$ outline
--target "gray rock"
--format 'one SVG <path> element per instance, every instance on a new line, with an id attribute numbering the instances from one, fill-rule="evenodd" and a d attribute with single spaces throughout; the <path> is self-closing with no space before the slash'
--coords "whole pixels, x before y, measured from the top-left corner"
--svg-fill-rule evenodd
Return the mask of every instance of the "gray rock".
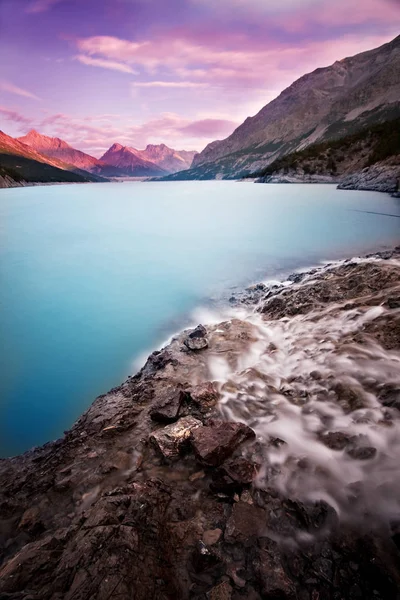
<path id="1" fill-rule="evenodd" d="M 178 417 L 179 410 L 182 402 L 185 397 L 185 393 L 181 390 L 174 388 L 169 388 L 167 387 L 158 394 L 155 404 L 152 407 L 149 412 L 152 420 L 162 422 L 174 422 Z"/>
<path id="2" fill-rule="evenodd" d="M 184 340 L 184 343 L 187 348 L 191 350 L 196 351 L 204 349 L 208 347 L 208 341 L 206 337 L 207 332 L 204 326 L 200 324 L 195 329 L 190 332 Z"/>

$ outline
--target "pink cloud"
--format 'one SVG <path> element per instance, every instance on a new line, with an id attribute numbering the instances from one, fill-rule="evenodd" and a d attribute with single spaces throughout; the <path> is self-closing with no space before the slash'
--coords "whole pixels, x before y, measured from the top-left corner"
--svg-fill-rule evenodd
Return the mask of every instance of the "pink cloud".
<path id="1" fill-rule="evenodd" d="M 239 124 L 229 120 L 217 119 L 210 118 L 194 121 L 181 127 L 180 131 L 184 134 L 195 137 L 217 138 L 222 136 L 225 137 L 231 134 L 238 125 Z"/>
<path id="2" fill-rule="evenodd" d="M 0 90 L 13 94 L 19 95 L 20 96 L 37 100 L 40 100 L 40 98 L 31 92 L 25 89 L 19 87 L 9 82 L 5 81 L 0 81 Z"/>
<path id="3" fill-rule="evenodd" d="M 82 55 L 78 55 L 74 58 L 80 62 L 85 65 L 103 68 L 114 70 L 126 73 L 135 74 L 135 71 L 131 67 L 126 64 L 120 63 L 115 61 L 104 59 L 94 58 L 90 56 Z"/>
<path id="4" fill-rule="evenodd" d="M 175 36 L 176 32 L 170 32 L 169 35 L 141 42 L 133 42 L 108 36 L 97 36 L 79 40 L 77 45 L 81 51 L 86 53 L 90 60 L 110 60 L 144 71 L 151 80 L 135 81 L 132 85 L 137 88 L 163 87 L 168 88 L 180 88 L 211 87 L 225 89 L 236 89 L 244 93 L 248 88 L 257 89 L 267 89 L 272 85 L 276 89 L 277 83 L 282 82 L 281 90 L 303 74 L 318 67 L 329 65 L 336 60 L 377 46 L 387 41 L 389 36 L 372 34 L 361 36 L 354 34 L 344 35 L 333 45 L 320 40 L 299 44 L 286 45 L 281 42 L 271 42 L 261 45 L 259 41 L 244 36 L 236 37 L 228 36 L 228 40 L 224 40 L 223 36 L 209 40 L 207 33 L 203 43 L 200 34 L 192 40 Z"/>
<path id="5" fill-rule="evenodd" d="M 31 125 L 33 121 L 15 110 L 9 109 L 6 107 L 0 106 L 0 115 L 5 119 L 14 123 L 25 127 Z"/>
<path id="6" fill-rule="evenodd" d="M 151 81 L 149 82 L 133 82 L 131 87 L 154 88 L 180 88 L 184 89 L 193 88 L 206 87 L 207 83 L 202 83 L 190 81 Z"/>
<path id="7" fill-rule="evenodd" d="M 34 1 L 30 2 L 26 9 L 27 14 L 28 13 L 39 13 L 47 11 L 55 5 L 61 2 L 63 0 L 32 0 Z"/>

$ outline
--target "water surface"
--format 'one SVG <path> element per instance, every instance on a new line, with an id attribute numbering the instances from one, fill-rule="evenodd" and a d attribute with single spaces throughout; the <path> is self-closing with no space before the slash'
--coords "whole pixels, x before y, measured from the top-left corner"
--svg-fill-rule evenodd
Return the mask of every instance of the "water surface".
<path id="1" fill-rule="evenodd" d="M 11 455 L 60 436 L 98 395 L 121 382 L 133 369 L 134 359 L 153 349 L 175 331 L 188 323 L 190 312 L 198 305 L 230 293 L 231 288 L 267 278 L 275 278 L 298 267 L 393 245 L 399 240 L 399 219 L 391 215 L 400 215 L 400 201 L 383 194 L 368 192 L 340 191 L 329 185 L 259 185 L 230 182 L 185 182 L 149 183 L 135 182 L 22 188 L 0 191 L 0 332 L 1 348 L 0 399 L 0 456 Z"/>

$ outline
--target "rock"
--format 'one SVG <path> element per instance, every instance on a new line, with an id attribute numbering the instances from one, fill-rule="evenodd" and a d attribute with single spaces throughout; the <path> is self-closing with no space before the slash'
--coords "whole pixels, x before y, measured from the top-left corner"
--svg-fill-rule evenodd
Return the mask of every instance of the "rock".
<path id="1" fill-rule="evenodd" d="M 337 450 L 339 451 L 344 449 L 349 442 L 349 436 L 342 432 L 329 432 L 329 433 L 322 435 L 320 439 L 327 446 L 333 450 Z"/>
<path id="2" fill-rule="evenodd" d="M 219 540 L 222 534 L 222 530 L 218 528 L 217 529 L 205 531 L 203 535 L 203 542 L 208 546 L 216 544 Z"/>
<path id="3" fill-rule="evenodd" d="M 193 330 L 186 337 L 183 342 L 187 348 L 191 350 L 196 351 L 204 349 L 208 347 L 208 342 L 206 336 L 206 330 L 204 326 L 200 324 Z"/>
<path id="4" fill-rule="evenodd" d="M 214 492 L 218 493 L 220 492 L 231 495 L 242 491 L 243 487 L 251 484 L 257 474 L 257 466 L 253 463 L 241 457 L 238 457 L 226 463 L 212 474 L 212 481 L 209 488 Z"/>
<path id="5" fill-rule="evenodd" d="M 262 598 L 269 598 L 278 600 L 294 600 L 300 597 L 295 593 L 293 584 L 284 570 L 282 562 L 279 558 L 279 549 L 277 544 L 270 540 L 266 540 L 263 548 L 260 553 L 256 566 L 256 571 L 257 577 L 262 593 Z M 322 600 L 328 597 L 317 594 L 310 596 L 300 596 L 303 598 L 309 598 L 312 600 Z"/>
<path id="6" fill-rule="evenodd" d="M 205 382 L 187 389 L 186 395 L 182 403 L 179 414 L 182 416 L 191 415 L 201 418 L 211 415 L 219 401 L 220 395 L 212 382 Z"/>
<path id="7" fill-rule="evenodd" d="M 347 449 L 347 454 L 352 458 L 358 460 L 367 460 L 372 459 L 376 455 L 377 451 L 375 447 L 369 446 L 363 446 L 359 447 L 355 446 L 351 446 L 351 447 Z"/>
<path id="8" fill-rule="evenodd" d="M 233 590 L 228 581 L 225 581 L 212 588 L 207 594 L 207 600 L 231 600 Z"/>
<path id="9" fill-rule="evenodd" d="M 26 531 L 32 535 L 36 535 L 44 530 L 44 526 L 41 519 L 40 515 L 40 511 L 38 507 L 33 506 L 27 509 L 23 514 L 18 526 L 22 530 Z"/>
<path id="10" fill-rule="evenodd" d="M 167 426 L 155 432 L 150 436 L 150 440 L 166 459 L 171 459 L 178 458 L 185 445 L 188 441 L 192 432 L 202 427 L 201 421 L 190 416 L 179 419 L 176 423 Z"/>
<path id="11" fill-rule="evenodd" d="M 224 464 L 223 469 L 226 474 L 234 481 L 242 485 L 248 485 L 252 483 L 257 474 L 258 470 L 257 465 L 249 461 L 242 457 L 239 457 Z"/>
<path id="12" fill-rule="evenodd" d="M 239 502 L 233 505 L 232 513 L 227 523 L 225 534 L 225 539 L 230 542 L 241 542 L 247 545 L 251 543 L 250 538 L 254 536 L 259 536 L 266 527 L 266 515 L 263 509 L 253 505 L 243 502 Z"/>
<path id="13" fill-rule="evenodd" d="M 204 571 L 210 570 L 217 567 L 221 564 L 221 560 L 219 556 L 207 547 L 203 541 L 199 541 L 196 546 L 192 556 L 193 566 L 196 573 L 200 573 Z"/>
<path id="14" fill-rule="evenodd" d="M 241 485 L 233 480 L 221 470 L 217 470 L 212 473 L 212 480 L 210 484 L 210 490 L 214 493 L 218 494 L 221 493 L 230 496 L 241 490 Z"/>
<path id="15" fill-rule="evenodd" d="M 245 424 L 237 422 L 226 422 L 215 420 L 208 425 L 192 431 L 191 441 L 195 454 L 200 461 L 209 466 L 219 466 L 228 458 L 232 455 L 239 445 L 245 441 L 255 437 L 254 431 Z"/>
<path id="16" fill-rule="evenodd" d="M 180 407 L 182 402 L 185 397 L 185 393 L 181 390 L 174 388 L 166 388 L 158 393 L 156 401 L 153 405 L 149 412 L 152 420 L 162 422 L 172 422 L 177 420 Z"/>
<path id="17" fill-rule="evenodd" d="M 213 383 L 211 382 L 205 382 L 194 387 L 190 389 L 190 399 L 198 406 L 203 409 L 209 409 L 216 405 L 218 401 L 220 396 Z"/>
<path id="18" fill-rule="evenodd" d="M 345 176 L 338 187 L 338 189 L 357 190 L 371 190 L 383 192 L 393 193 L 397 192 L 400 175 L 400 164 L 387 164 L 377 163 L 358 172 Z"/>
<path id="19" fill-rule="evenodd" d="M 392 388 L 384 389 L 381 394 L 379 398 L 383 405 L 387 407 L 394 408 L 400 411 L 400 390 L 398 387 Z"/>
<path id="20" fill-rule="evenodd" d="M 142 371 L 147 375 L 152 375 L 156 372 L 164 369 L 168 364 L 177 365 L 177 360 L 173 358 L 169 350 L 165 349 L 159 351 L 154 351 L 149 357 Z"/>

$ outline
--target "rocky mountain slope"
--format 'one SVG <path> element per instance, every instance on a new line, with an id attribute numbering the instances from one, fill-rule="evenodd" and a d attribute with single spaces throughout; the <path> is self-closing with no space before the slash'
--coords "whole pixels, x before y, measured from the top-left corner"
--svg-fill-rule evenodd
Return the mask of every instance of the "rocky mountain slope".
<path id="1" fill-rule="evenodd" d="M 115 175 L 140 176 L 159 176 L 184 170 L 189 168 L 196 153 L 191 151 L 177 151 L 168 147 L 164 144 L 156 145 L 149 144 L 144 150 L 140 150 L 130 147 L 115 143 L 109 149 L 101 158 L 99 162 L 100 168 L 95 171 L 111 175 L 114 169 Z"/>
<path id="2" fill-rule="evenodd" d="M 157 165 L 166 172 L 173 173 L 180 171 L 185 170 L 190 168 L 194 157 L 197 155 L 197 151 L 178 151 L 170 148 L 164 144 L 154 145 L 148 144 L 144 150 L 137 150 L 131 147 L 130 150 L 142 158 Z"/>
<path id="3" fill-rule="evenodd" d="M 335 140 L 311 145 L 302 150 L 289 154 L 278 159 L 260 171 L 253 173 L 252 177 L 263 183 L 300 183 L 323 182 L 340 183 L 339 188 L 346 189 L 353 187 L 360 189 L 374 189 L 378 191 L 395 192 L 399 191 L 400 177 L 400 119 L 391 121 L 369 127 L 348 136 Z"/>
<path id="4" fill-rule="evenodd" d="M 361 599 L 397 600 L 400 587 L 399 495 L 400 381 L 399 249 L 368 260 L 349 261 L 291 277 L 292 285 L 269 288 L 261 284 L 240 299 L 241 312 L 214 325 L 183 332 L 161 351 L 154 352 L 139 373 L 105 395 L 100 396 L 64 437 L 13 459 L 0 460 L 0 597 L 9 600 L 146 600 L 150 599 L 209 600 L 357 600 Z"/>
<path id="5" fill-rule="evenodd" d="M 153 162 L 143 158 L 136 149 L 114 143 L 100 159 L 100 171 L 110 176 L 157 176 L 165 174 L 166 171 Z"/>
<path id="6" fill-rule="evenodd" d="M 65 163 L 58 158 L 48 157 L 40 153 L 33 148 L 15 139 L 0 131 L 0 187 L 11 187 L 38 182 L 39 183 L 72 182 L 95 182 L 104 181 L 103 178 Z"/>
<path id="7" fill-rule="evenodd" d="M 90 155 L 72 147 L 62 139 L 43 135 L 32 129 L 24 136 L 17 138 L 19 142 L 23 143 L 42 155 L 51 158 L 58 159 L 65 163 L 90 172 L 112 176 L 130 176 L 157 175 L 176 172 L 187 169 L 191 166 L 193 158 L 197 153 L 193 151 L 175 151 L 164 144 L 156 145 L 148 145 L 143 151 L 132 147 L 125 147 L 119 144 L 113 144 L 100 160 Z"/>
<path id="8" fill-rule="evenodd" d="M 17 138 L 17 140 L 29 146 L 41 154 L 47 157 L 59 159 L 68 164 L 87 171 L 94 171 L 97 166 L 99 166 L 99 160 L 85 153 L 73 148 L 66 142 L 56 137 L 54 138 L 43 135 L 32 129 L 24 136 Z"/>
<path id="9" fill-rule="evenodd" d="M 213 142 L 194 158 L 192 168 L 181 176 L 185 179 L 235 178 L 265 167 L 278 158 L 313 143 L 345 136 L 369 125 L 393 119 L 400 116 L 400 35 L 391 42 L 376 49 L 343 59 L 326 68 L 320 68 L 300 78 L 253 117 L 249 118 L 225 140 Z"/>

